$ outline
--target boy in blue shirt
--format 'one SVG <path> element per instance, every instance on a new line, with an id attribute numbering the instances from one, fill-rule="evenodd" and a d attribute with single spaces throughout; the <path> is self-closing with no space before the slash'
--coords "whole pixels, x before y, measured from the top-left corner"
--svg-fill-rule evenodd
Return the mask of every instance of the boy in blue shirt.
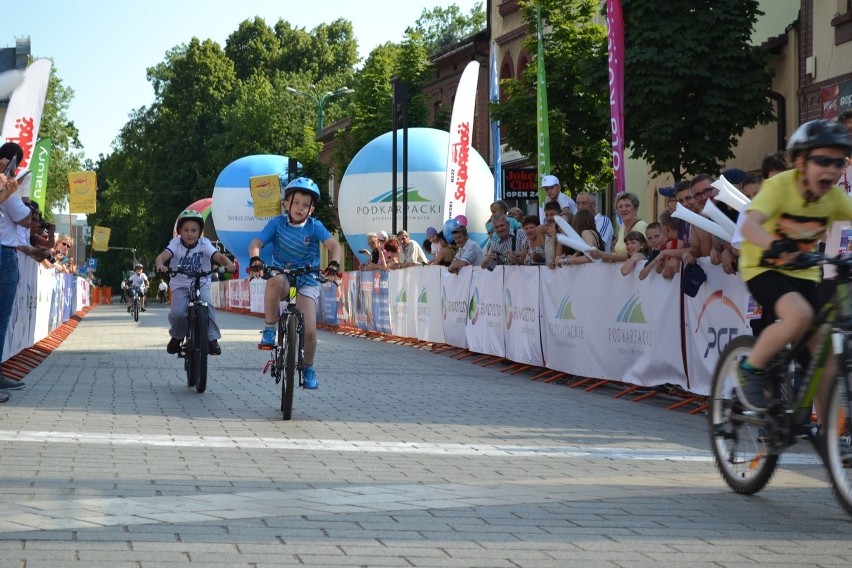
<path id="1" fill-rule="evenodd" d="M 305 177 L 299 177 L 290 182 L 284 189 L 282 202 L 287 214 L 278 216 L 269 221 L 258 237 L 249 242 L 248 252 L 250 257 L 249 273 L 253 276 L 259 276 L 265 266 L 259 255 L 264 245 L 273 244 L 273 264 L 284 268 L 291 267 L 319 266 L 320 256 L 319 244 L 321 243 L 328 249 L 331 259 L 324 273 L 334 277 L 340 269 L 342 250 L 339 244 L 319 220 L 311 217 L 316 203 L 320 198 L 320 191 L 316 183 Z M 304 314 L 304 388 L 317 389 L 318 383 L 313 364 L 317 344 L 316 325 L 316 316 L 319 297 L 319 283 L 314 275 L 302 276 L 295 306 Z M 289 295 L 289 284 L 282 273 L 267 280 L 264 298 L 264 311 L 265 325 L 258 348 L 268 350 L 274 348 L 280 301 L 287 299 Z"/>

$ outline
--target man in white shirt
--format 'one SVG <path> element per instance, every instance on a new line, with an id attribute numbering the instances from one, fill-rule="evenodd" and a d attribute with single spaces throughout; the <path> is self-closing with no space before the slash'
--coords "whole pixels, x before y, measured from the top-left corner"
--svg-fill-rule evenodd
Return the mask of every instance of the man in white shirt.
<path id="1" fill-rule="evenodd" d="M 409 234 L 404 230 L 400 230 L 397 234 L 397 238 L 400 245 L 399 258 L 399 268 L 418 266 L 428 264 L 425 254 L 419 244 L 411 240 Z"/>
<path id="2" fill-rule="evenodd" d="M 547 196 L 545 203 L 550 202 L 557 202 L 560 206 L 560 210 L 563 211 L 567 208 L 570 212 L 572 216 L 577 213 L 577 206 L 573 199 L 561 192 L 561 186 L 558 178 L 553 175 L 543 175 L 540 188 L 544 189 Z M 545 224 L 544 209 L 544 203 L 539 208 L 540 224 Z"/>
<path id="3" fill-rule="evenodd" d="M 594 216 L 597 230 L 602 239 L 606 252 L 610 252 L 611 248 L 614 229 L 612 222 L 609 218 L 596 212 L 596 207 L 597 203 L 595 198 L 590 192 L 580 192 L 577 197 L 577 207 L 580 209 L 586 209 Z"/>

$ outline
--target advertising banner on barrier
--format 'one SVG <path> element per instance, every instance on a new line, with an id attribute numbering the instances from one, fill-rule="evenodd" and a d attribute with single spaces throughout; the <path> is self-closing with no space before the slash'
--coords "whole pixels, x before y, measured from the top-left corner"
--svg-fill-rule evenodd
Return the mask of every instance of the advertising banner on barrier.
<path id="1" fill-rule="evenodd" d="M 505 357 L 505 346 L 504 341 L 505 323 L 503 295 L 503 265 L 498 265 L 492 270 L 473 270 L 471 279 L 468 318 L 466 329 L 466 336 L 469 349 L 475 352 L 501 357 Z"/>
<path id="2" fill-rule="evenodd" d="M 461 348 L 467 348 L 466 329 L 468 314 L 468 301 L 473 268 L 468 265 L 459 270 L 458 274 L 449 273 L 445 270 L 441 272 L 441 304 L 443 333 L 447 344 Z"/>
<path id="3" fill-rule="evenodd" d="M 353 312 L 354 308 L 353 282 L 357 282 L 357 272 L 345 272 L 340 275 L 338 307 L 337 318 L 340 325 L 355 327 Z"/>
<path id="4" fill-rule="evenodd" d="M 332 325 L 338 325 L 338 295 L 341 289 L 332 282 L 328 282 L 321 285 L 320 302 L 321 310 L 317 321 Z"/>
<path id="5" fill-rule="evenodd" d="M 416 287 L 409 288 L 416 291 L 417 338 L 423 341 L 445 343 L 442 320 L 441 299 L 441 278 L 442 272 L 446 272 L 446 268 L 438 266 L 428 266 L 409 271 L 417 274 Z"/>
<path id="6" fill-rule="evenodd" d="M 636 272 L 625 277 L 620 274 L 620 265 L 595 263 L 562 270 L 540 270 L 543 320 L 542 338 L 546 365 L 550 368 L 582 376 L 618 380 L 640 385 L 653 385 L 667 383 L 685 385 L 680 347 L 680 314 L 673 300 L 679 293 L 679 281 L 652 278 L 640 282 Z M 606 282 L 607 286 L 590 285 L 596 282 Z"/>
<path id="7" fill-rule="evenodd" d="M 390 307 L 388 295 L 388 271 L 372 271 L 372 318 L 374 325 L 374 330 L 383 333 L 391 333 L 390 320 Z"/>
<path id="8" fill-rule="evenodd" d="M 540 328 L 539 271 L 531 271 L 528 267 L 514 266 L 505 266 L 504 273 L 503 295 L 505 319 L 505 356 L 512 361 L 538 366 L 543 366 L 542 348 Z"/>
<path id="9" fill-rule="evenodd" d="M 357 274 L 357 292 L 355 308 L 356 326 L 360 329 L 371 331 L 375 331 L 375 324 L 373 320 L 373 307 L 372 309 L 373 294 L 372 271 L 364 271 Z"/>
<path id="10" fill-rule="evenodd" d="M 748 304 L 748 293 L 738 274 L 728 275 L 720 270 L 710 266 L 709 260 L 701 258 L 699 262 L 707 275 L 707 281 L 701 285 L 695 298 L 684 296 L 684 326 L 685 346 L 687 357 L 688 391 L 703 395 L 709 394 L 713 371 L 721 351 L 726 347 L 728 342 L 739 335 L 751 335 L 752 331 L 746 316 Z"/>
<path id="11" fill-rule="evenodd" d="M 391 334 L 399 337 L 412 338 L 417 337 L 417 324 L 415 310 L 416 306 L 414 292 L 419 271 L 411 270 L 393 270 L 388 275 L 388 295 L 390 303 Z"/>

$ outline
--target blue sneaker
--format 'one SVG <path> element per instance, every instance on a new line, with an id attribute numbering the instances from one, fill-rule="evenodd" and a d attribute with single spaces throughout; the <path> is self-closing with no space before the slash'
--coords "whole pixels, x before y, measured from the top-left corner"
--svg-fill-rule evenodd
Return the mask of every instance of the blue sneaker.
<path id="1" fill-rule="evenodd" d="M 309 389 L 313 390 L 318 388 L 318 383 L 316 375 L 316 372 L 312 366 L 306 366 L 303 372 L 303 386 L 305 389 Z"/>
<path id="2" fill-rule="evenodd" d="M 276 339 L 276 329 L 273 327 L 265 327 L 262 332 L 262 337 L 261 341 L 258 345 L 258 349 L 266 350 L 270 350 L 274 348 Z"/>

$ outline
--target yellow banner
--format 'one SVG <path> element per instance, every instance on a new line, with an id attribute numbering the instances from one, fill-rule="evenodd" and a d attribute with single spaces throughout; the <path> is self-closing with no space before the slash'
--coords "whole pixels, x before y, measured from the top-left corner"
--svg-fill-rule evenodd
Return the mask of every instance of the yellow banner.
<path id="1" fill-rule="evenodd" d="M 68 174 L 70 210 L 70 213 L 96 213 L 96 201 L 97 181 L 95 172 L 87 171 L 89 172 L 73 172 Z"/>
<path id="2" fill-rule="evenodd" d="M 281 214 L 280 189 L 280 181 L 278 175 L 272 174 L 270 175 L 256 176 L 250 177 L 250 189 L 253 202 L 254 212 L 255 217 L 260 218 L 277 216 Z"/>
<path id="3" fill-rule="evenodd" d="M 94 226 L 92 234 L 92 251 L 107 251 L 111 232 L 110 228 L 98 226 Z"/>

